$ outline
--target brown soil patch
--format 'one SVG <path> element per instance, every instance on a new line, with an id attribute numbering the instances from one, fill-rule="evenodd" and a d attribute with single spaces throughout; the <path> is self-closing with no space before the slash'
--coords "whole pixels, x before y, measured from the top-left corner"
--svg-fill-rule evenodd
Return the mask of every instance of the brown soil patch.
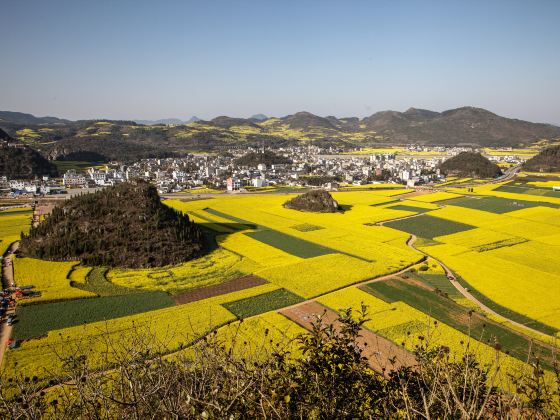
<path id="1" fill-rule="evenodd" d="M 362 355 L 367 358 L 370 367 L 380 373 L 386 374 L 403 366 L 414 366 L 416 362 L 415 358 L 411 353 L 392 342 L 362 327 L 357 343 L 362 350 Z M 331 310 L 326 308 L 317 302 L 312 301 L 278 311 L 282 314 L 299 325 L 309 330 L 311 329 L 311 324 L 314 319 L 314 315 L 325 314 L 322 321 L 327 324 L 334 322 L 335 328 L 339 326 L 337 322 L 338 314 Z"/>
<path id="2" fill-rule="evenodd" d="M 201 300 L 220 295 L 231 293 L 237 291 L 254 287 L 268 283 L 265 279 L 259 277 L 254 275 L 249 275 L 227 281 L 223 283 L 200 288 L 187 292 L 176 295 L 173 298 L 177 304 L 184 304 Z"/>

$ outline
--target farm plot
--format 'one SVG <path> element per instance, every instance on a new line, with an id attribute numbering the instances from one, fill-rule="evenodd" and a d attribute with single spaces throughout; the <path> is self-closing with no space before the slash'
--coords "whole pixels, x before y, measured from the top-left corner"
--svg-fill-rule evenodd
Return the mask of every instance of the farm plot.
<path id="1" fill-rule="evenodd" d="M 200 288 L 187 292 L 175 295 L 173 298 L 178 304 L 184 304 L 206 299 L 217 296 L 231 293 L 243 290 L 248 289 L 268 283 L 266 280 L 254 275 L 249 275 L 234 279 L 218 284 Z"/>
<path id="2" fill-rule="evenodd" d="M 108 366 L 120 351 L 127 351 L 139 341 L 151 346 L 154 352 L 172 352 L 180 349 L 189 344 L 199 336 L 236 319 L 234 315 L 221 305 L 226 302 L 233 301 L 269 292 L 279 287 L 271 284 L 260 286 L 183 305 L 177 305 L 138 314 L 56 330 L 49 331 L 46 337 L 23 342 L 20 348 L 8 352 L 5 368 L 7 372 L 14 372 L 17 365 L 17 373 L 28 376 L 37 375 L 41 381 L 61 373 L 64 357 L 77 352 L 87 357 L 92 366 Z"/>
<path id="3" fill-rule="evenodd" d="M 338 254 L 330 254 L 279 267 L 271 268 L 260 271 L 258 275 L 300 296 L 309 298 L 380 275 L 385 273 L 383 266 L 369 263 L 346 255 Z"/>
<path id="4" fill-rule="evenodd" d="M 514 182 L 509 184 L 503 185 L 498 187 L 495 191 L 509 193 L 529 195 L 535 196 L 546 197 L 560 198 L 560 191 L 554 191 L 550 188 L 541 188 L 529 185 L 525 183 Z"/>
<path id="5" fill-rule="evenodd" d="M 447 200 L 458 197 L 458 194 L 446 192 L 435 192 L 428 194 L 416 196 L 410 199 L 414 201 L 432 203 Z"/>
<path id="6" fill-rule="evenodd" d="M 373 290 L 376 296 L 386 296 L 390 302 L 401 301 L 441 322 L 458 330 L 465 334 L 470 334 L 474 339 L 492 344 L 496 341 L 502 345 L 503 351 L 507 351 L 514 357 L 521 361 L 527 360 L 529 350 L 540 357 L 550 370 L 553 366 L 549 348 L 535 342 L 531 343 L 530 339 L 520 334 L 475 313 L 469 313 L 467 309 L 457 304 L 451 300 L 412 282 L 393 279 L 387 281 L 367 284 L 362 289 L 366 291 Z"/>
<path id="7" fill-rule="evenodd" d="M 243 299 L 236 301 L 224 303 L 223 306 L 239 318 L 241 319 L 293 305 L 302 302 L 303 298 L 287 290 L 282 288 L 263 294 L 256 296 Z"/>
<path id="8" fill-rule="evenodd" d="M 434 318 L 401 301 L 397 298 L 394 303 L 389 303 L 355 287 L 351 287 L 328 294 L 316 300 L 322 304 L 337 311 L 346 308 L 360 308 L 362 304 L 368 306 L 368 316 L 369 320 L 365 323 L 365 327 L 410 350 L 414 350 L 418 345 L 427 345 L 433 348 L 442 345 L 448 347 L 454 357 L 462 357 L 466 351 L 477 356 L 479 362 L 483 364 L 495 362 L 496 358 L 496 351 L 493 346 L 479 341 L 442 322 L 434 323 Z M 507 390 L 512 385 L 508 376 L 505 372 L 509 370 L 520 371 L 529 371 L 530 369 L 526 364 L 513 357 L 500 353 L 500 361 L 501 369 L 497 374 L 497 386 Z"/>
<path id="9" fill-rule="evenodd" d="M 292 236 L 286 234 L 278 231 L 266 229 L 268 230 L 260 230 L 253 232 L 247 232 L 245 235 L 292 255 L 302 258 L 311 258 L 329 254 L 334 252 L 332 249 Z"/>
<path id="10" fill-rule="evenodd" d="M 72 285 L 82 290 L 94 293 L 99 296 L 110 296 L 125 295 L 133 293 L 138 293 L 142 291 L 138 289 L 119 286 L 108 281 L 106 277 L 108 269 L 99 267 L 93 268 L 77 266 L 70 275 L 70 279 L 72 280 Z M 75 273 L 83 269 L 88 269 L 90 270 L 85 278 L 84 282 L 74 282 Z"/>
<path id="11" fill-rule="evenodd" d="M 442 244 L 431 246 L 426 250 L 430 255 L 443 261 L 460 276 L 459 280 L 480 301 L 501 315 L 527 325 L 546 334 L 555 334 L 560 327 L 560 282 L 558 276 L 538 270 L 527 265 L 523 265 L 510 260 L 506 261 L 491 255 L 491 252 L 470 252 L 464 248 L 451 245 Z"/>
<path id="12" fill-rule="evenodd" d="M 441 236 L 434 238 L 438 241 L 444 243 L 457 245 L 481 252 L 485 250 L 494 249 L 505 246 L 510 246 L 527 241 L 527 239 L 514 236 L 484 228 L 477 228 L 448 235 Z"/>
<path id="13" fill-rule="evenodd" d="M 174 305 L 173 301 L 165 292 L 148 292 L 131 294 L 124 296 L 110 296 L 40 304 L 20 307 L 17 312 L 18 320 L 14 325 L 14 339 L 21 340 L 43 336 L 50 331 L 92 322 L 111 319 L 159 309 Z"/>
<path id="14" fill-rule="evenodd" d="M 21 300 L 19 305 L 25 305 L 33 303 L 73 299 L 77 299 L 87 297 L 95 297 L 96 294 L 76 288 L 71 286 L 68 277 L 71 270 L 79 262 L 53 262 L 30 258 L 14 258 L 14 271 L 16 284 L 21 285 L 34 285 L 33 291 L 40 292 L 42 296 Z"/>
<path id="15" fill-rule="evenodd" d="M 462 207 L 485 211 L 497 214 L 502 214 L 510 212 L 539 206 L 556 207 L 556 205 L 548 203 L 533 201 L 516 200 L 499 197 L 489 196 L 484 197 L 474 196 L 463 196 L 465 197 L 456 198 L 439 202 L 439 204 Z"/>
<path id="16" fill-rule="evenodd" d="M 403 231 L 414 234 L 417 236 L 429 239 L 432 239 L 439 236 L 465 231 L 470 229 L 474 229 L 474 226 L 437 217 L 426 215 L 421 215 L 419 216 L 385 223 L 386 226 Z"/>
<path id="17" fill-rule="evenodd" d="M 429 211 L 432 209 L 415 206 L 407 205 L 395 205 L 388 207 L 391 209 L 396 210 L 400 210 L 415 213 L 424 213 Z"/>
<path id="18" fill-rule="evenodd" d="M 8 210 L 0 211 L 0 255 L 4 255 L 11 243 L 19 240 L 21 232 L 28 233 L 30 228 L 31 216 L 32 215 L 30 210 L 23 210 L 18 208 L 17 210 Z"/>
<path id="19" fill-rule="evenodd" d="M 259 360 L 281 350 L 289 352 L 291 357 L 297 357 L 301 356 L 301 351 L 295 337 L 306 332 L 306 330 L 284 316 L 275 312 L 268 312 L 252 318 L 243 320 L 243 322 L 234 322 L 218 329 L 216 341 L 231 349 L 234 354 L 240 357 L 249 358 L 253 358 Z"/>
<path id="20" fill-rule="evenodd" d="M 427 274 L 418 272 L 411 277 L 421 281 L 434 290 L 440 290 L 444 295 L 449 297 L 454 300 L 458 298 L 462 298 L 463 296 L 450 281 L 445 274 Z"/>
<path id="21" fill-rule="evenodd" d="M 217 241 L 220 246 L 225 249 L 248 258 L 264 267 L 274 266 L 282 264 L 293 263 L 302 259 L 282 250 L 272 245 L 267 244 L 242 233 L 237 233 L 230 235 L 222 235 L 217 237 Z"/>
<path id="22" fill-rule="evenodd" d="M 204 256 L 179 265 L 156 269 L 111 269 L 107 274 L 107 280 L 119 286 L 147 290 L 158 290 L 174 293 L 218 283 L 252 273 L 261 266 L 251 261 L 225 249 L 220 248 Z"/>

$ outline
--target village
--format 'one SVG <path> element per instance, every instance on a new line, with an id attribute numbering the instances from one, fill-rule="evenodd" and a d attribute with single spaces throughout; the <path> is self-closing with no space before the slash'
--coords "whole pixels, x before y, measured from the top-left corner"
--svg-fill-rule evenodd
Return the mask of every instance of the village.
<path id="1" fill-rule="evenodd" d="M 377 152 L 360 151 L 343 153 L 339 150 L 321 148 L 311 145 L 273 149 L 255 148 L 234 148 L 216 153 L 192 153 L 184 157 L 143 159 L 132 163 L 114 162 L 90 167 L 83 170 L 69 169 L 59 178 L 44 177 L 33 180 L 0 178 L 0 196 L 9 197 L 54 195 L 65 194 L 71 190 L 112 186 L 128 180 L 143 179 L 156 185 L 160 193 L 172 193 L 195 189 L 226 190 L 230 192 L 241 192 L 277 186 L 296 187 L 319 187 L 335 191 L 341 185 L 358 186 L 383 182 L 405 185 L 409 187 L 445 182 L 445 178 L 437 168 L 442 161 L 463 151 L 478 151 L 471 147 L 426 147 L 414 145 L 405 146 L 404 153 L 396 153 L 388 149 L 381 149 Z M 249 153 L 264 156 L 265 152 L 273 153 L 289 163 L 268 163 L 256 161 L 250 165 L 238 163 L 239 158 Z M 517 155 L 502 153 L 496 156 L 490 156 L 491 160 L 513 166 L 523 162 L 527 157 Z"/>

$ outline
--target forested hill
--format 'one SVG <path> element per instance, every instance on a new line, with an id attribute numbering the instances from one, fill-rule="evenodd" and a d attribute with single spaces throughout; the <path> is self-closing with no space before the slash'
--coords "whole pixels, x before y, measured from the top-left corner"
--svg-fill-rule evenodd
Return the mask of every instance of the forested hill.
<path id="1" fill-rule="evenodd" d="M 443 162 L 440 166 L 441 172 L 446 175 L 452 175 L 464 177 L 485 178 L 493 178 L 502 174 L 501 169 L 494 163 L 490 161 L 479 153 L 467 152 L 462 152 L 457 155 Z"/>
<path id="2" fill-rule="evenodd" d="M 525 170 L 537 172 L 556 172 L 560 171 L 560 145 L 556 145 L 551 147 L 550 147 L 543 150 L 537 155 L 527 161 L 523 166 Z"/>
<path id="3" fill-rule="evenodd" d="M 4 131 L 0 129 L 0 176 L 6 176 L 10 179 L 31 179 L 45 175 L 54 176 L 58 175 L 57 168 L 40 154 L 36 151 L 24 145 L 13 141 Z"/>
<path id="4" fill-rule="evenodd" d="M 56 207 L 47 219 L 31 230 L 28 236 L 23 237 L 20 248 L 22 254 L 32 257 L 53 260 L 80 259 L 84 264 L 131 268 L 148 267 L 157 267 L 184 262 L 200 255 L 203 249 L 201 232 L 196 224 L 180 213 L 161 203 L 155 187 L 143 182 L 124 183 L 114 187 L 109 187 L 95 193 L 78 196 L 66 201 L 60 207 Z"/>
<path id="5" fill-rule="evenodd" d="M 37 118 L 27 114 L 0 112 L 0 128 L 52 159 L 63 159 L 71 153 L 93 152 L 108 159 L 131 160 L 147 157 L 160 157 L 183 154 L 192 151 L 208 151 L 224 148 L 266 145 L 272 147 L 309 143 L 346 148 L 393 144 L 473 145 L 478 146 L 513 146 L 532 143 L 541 139 L 555 140 L 560 138 L 560 127 L 502 117 L 481 108 L 463 107 L 442 112 L 411 108 L 404 112 L 382 111 L 361 119 L 356 117 L 338 118 L 334 116 L 318 116 L 308 112 L 300 112 L 282 117 L 269 118 L 262 115 L 249 118 L 236 118 L 221 116 L 208 121 L 194 119 L 186 123 L 175 120 L 160 120 L 166 124 L 141 125 L 133 121 L 94 120 L 70 121 L 48 117 Z"/>

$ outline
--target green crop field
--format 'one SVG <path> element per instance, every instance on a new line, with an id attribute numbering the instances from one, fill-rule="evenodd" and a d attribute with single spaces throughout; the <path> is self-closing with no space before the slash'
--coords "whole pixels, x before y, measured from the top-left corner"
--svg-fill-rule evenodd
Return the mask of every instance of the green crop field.
<path id="1" fill-rule="evenodd" d="M 303 298 L 285 289 L 278 289 L 273 291 L 252 297 L 247 298 L 232 302 L 221 304 L 240 319 L 279 309 L 284 307 L 293 305 L 303 301 Z"/>
<path id="2" fill-rule="evenodd" d="M 259 231 L 245 233 L 245 235 L 290 254 L 302 258 L 311 258 L 332 253 L 334 252 L 333 250 L 317 244 L 274 230 L 257 230 Z"/>
<path id="3" fill-rule="evenodd" d="M 376 297 L 383 296 L 388 297 L 392 302 L 401 301 L 427 314 L 433 318 L 462 332 L 480 341 L 486 342 L 492 345 L 497 342 L 514 357 L 522 361 L 527 360 L 529 349 L 543 358 L 543 361 L 548 368 L 552 367 L 552 361 L 549 349 L 541 344 L 535 343 L 531 344 L 530 339 L 495 322 L 477 315 L 469 315 L 468 310 L 449 299 L 425 288 L 397 279 L 384 282 L 376 282 L 365 285 L 361 290 L 368 291 L 373 291 Z"/>
<path id="4" fill-rule="evenodd" d="M 17 321 L 14 325 L 14 339 L 21 340 L 44 336 L 48 331 L 75 326 L 85 323 L 100 321 L 156 310 L 174 305 L 173 300 L 164 292 L 147 292 L 124 295 L 100 297 L 24 306 L 17 309 Z"/>
<path id="5" fill-rule="evenodd" d="M 541 206 L 557 208 L 558 206 L 554 204 L 530 201 L 508 199 L 500 197 L 495 197 L 491 196 L 485 197 L 477 197 L 466 196 L 442 201 L 437 204 L 451 205 L 491 212 L 497 214 L 502 214 L 526 208 Z"/>
<path id="6" fill-rule="evenodd" d="M 541 188 L 529 185 L 525 183 L 519 182 L 512 182 L 505 185 L 499 187 L 494 191 L 506 192 L 518 194 L 523 194 L 535 196 L 552 197 L 560 197 L 560 191 L 554 191 L 550 188 Z"/>
<path id="7" fill-rule="evenodd" d="M 385 223 L 386 226 L 413 234 L 419 237 L 430 239 L 440 236 L 447 235 L 472 229 L 474 229 L 474 226 L 437 217 L 426 215 L 421 215 L 419 216 Z"/>
<path id="8" fill-rule="evenodd" d="M 448 296 L 452 298 L 462 297 L 463 295 L 456 289 L 448 278 L 445 274 L 427 274 L 419 272 L 411 276 L 420 280 L 435 289 L 437 289 L 444 293 Z"/>
<path id="9" fill-rule="evenodd" d="M 89 274 L 87 275 L 85 284 L 72 283 L 72 286 L 86 291 L 92 292 L 100 296 L 109 296 L 124 295 L 132 293 L 138 293 L 138 290 L 131 288 L 119 286 L 109 282 L 106 278 L 107 269 L 103 268 L 93 268 Z"/>

